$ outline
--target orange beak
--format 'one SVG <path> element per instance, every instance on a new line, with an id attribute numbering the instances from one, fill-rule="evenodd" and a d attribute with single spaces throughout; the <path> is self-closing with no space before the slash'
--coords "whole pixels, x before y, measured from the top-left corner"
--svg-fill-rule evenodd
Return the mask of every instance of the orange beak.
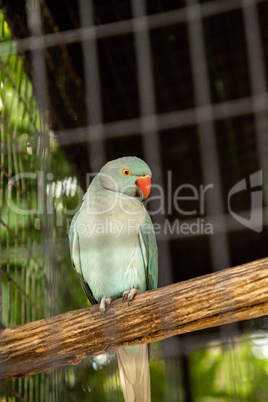
<path id="1" fill-rule="evenodd" d="M 140 189 L 142 193 L 143 198 L 147 198 L 149 196 L 151 189 L 151 180 L 150 176 L 147 175 L 139 177 L 136 181 L 136 183 Z"/>

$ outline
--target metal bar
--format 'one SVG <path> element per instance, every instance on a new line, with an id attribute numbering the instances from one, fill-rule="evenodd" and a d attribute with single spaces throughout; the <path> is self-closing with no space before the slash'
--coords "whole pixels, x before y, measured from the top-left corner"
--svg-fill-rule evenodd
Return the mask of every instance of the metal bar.
<path id="1" fill-rule="evenodd" d="M 42 111 L 45 111 L 48 101 L 46 71 L 44 49 L 39 47 L 31 50 L 31 54 L 33 77 L 33 85 L 36 91 L 35 92 L 38 104 L 40 105 Z M 31 35 L 36 38 L 42 38 L 42 31 L 41 14 L 40 5 L 38 0 L 29 0 L 26 8 L 27 16 L 28 27 Z"/>
<path id="2" fill-rule="evenodd" d="M 135 43 L 137 63 L 137 75 L 138 79 L 141 121 L 141 132 L 145 159 L 148 163 L 159 185 L 163 188 L 163 182 L 161 163 L 160 149 L 158 137 L 158 130 L 155 107 L 155 100 L 153 78 L 153 72 L 151 62 L 151 54 L 147 18 L 145 15 L 145 4 L 143 0 L 132 0 L 133 27 L 135 38 Z M 167 240 L 160 245 L 159 254 L 159 264 L 166 268 L 163 276 L 159 271 L 159 280 L 162 286 L 172 282 L 172 277 L 171 262 Z M 157 218 L 157 223 L 163 223 L 165 219 L 164 215 L 159 214 Z"/>
<path id="3" fill-rule="evenodd" d="M 214 121 L 254 113 L 256 106 L 254 107 L 253 103 L 258 106 L 258 110 L 268 109 L 267 103 L 268 101 L 268 92 L 264 92 L 256 96 L 223 102 L 218 104 L 210 104 L 199 106 L 198 105 L 194 108 L 148 116 L 152 119 L 155 118 L 158 129 L 163 130 L 175 128 L 185 127 L 198 124 L 200 118 L 204 121 Z M 131 135 L 135 134 L 141 130 L 142 122 L 141 118 L 132 119 L 112 122 L 103 124 L 103 135 L 105 139 Z M 87 141 L 87 127 L 81 127 L 73 129 L 62 130 L 55 133 L 56 139 L 59 145 L 65 145 L 77 143 L 82 143 Z M 94 125 L 92 128 L 94 133 Z"/>
<path id="4" fill-rule="evenodd" d="M 219 165 L 212 121 L 212 111 L 210 107 L 211 102 L 210 97 L 210 90 L 208 78 L 208 72 L 205 52 L 201 19 L 202 17 L 201 8 L 197 0 L 185 0 L 188 7 L 189 23 L 188 22 L 189 31 L 189 41 L 191 57 L 196 105 L 200 107 L 202 106 L 206 108 L 206 114 L 205 121 L 202 113 L 198 114 L 201 110 L 197 111 L 197 122 L 199 141 L 201 153 L 201 161 L 203 174 L 205 183 L 209 184 L 212 183 L 215 187 L 213 192 L 208 193 L 207 200 L 207 205 L 208 215 L 216 215 L 223 216 L 224 210 L 222 198 L 221 181 L 219 169 Z M 220 269 L 230 265 L 230 261 L 226 231 L 226 224 L 223 218 L 221 224 L 224 232 L 209 237 L 210 250 L 212 263 L 214 269 Z"/>
<path id="5" fill-rule="evenodd" d="M 265 65 L 260 34 L 260 31 L 256 6 L 257 1 L 251 0 L 242 0 L 242 8 L 245 24 L 246 41 L 248 50 L 250 73 L 251 85 L 253 97 L 253 109 L 255 117 L 257 141 L 259 163 L 264 172 L 268 172 L 268 139 L 267 135 L 268 119 L 268 99 L 264 96 L 262 100 L 263 93 L 267 90 L 267 81 L 265 71 Z M 268 177 L 265 173 L 263 186 L 264 190 L 264 200 L 267 206 L 268 204 Z M 266 212 L 265 216 L 267 225 L 268 222 L 268 215 Z"/>
<path id="6" fill-rule="evenodd" d="M 205 122 L 203 119 L 203 114 L 197 115 L 198 122 L 197 127 L 199 140 L 201 164 L 205 184 L 213 183 L 214 187 L 213 192 L 208 193 L 206 198 L 207 204 L 208 217 L 218 215 L 222 229 L 221 233 L 216 233 L 209 237 L 209 244 L 211 261 L 213 270 L 220 270 L 231 265 L 231 262 L 228 243 L 226 222 L 224 218 L 224 212 L 222 188 L 217 150 L 213 124 L 211 119 L 212 111 L 209 105 L 211 104 L 210 88 L 203 30 L 201 8 L 198 0 L 185 0 L 188 7 L 188 14 L 189 18 L 188 25 L 188 31 L 192 70 L 196 105 L 207 107 L 207 118 Z M 221 326 L 221 333 L 224 338 L 228 337 L 232 338 L 237 331 L 236 327 L 232 327 L 232 332 L 229 327 Z M 229 294 L 230 304 L 234 309 L 233 293 Z M 237 393 L 235 385 L 233 391 L 237 398 Z"/>
<path id="7" fill-rule="evenodd" d="M 89 155 L 91 168 L 93 172 L 98 172 L 105 162 L 105 155 L 103 143 L 102 109 L 101 101 L 100 82 L 97 49 L 96 38 L 94 34 L 89 38 L 83 35 L 81 39 L 82 43 L 84 67 L 84 72 L 86 87 L 87 122 L 87 137 L 89 149 Z M 81 25 L 84 29 L 91 28 L 94 26 L 92 1 L 83 0 L 79 0 L 79 12 Z M 94 28 L 91 32 L 95 32 Z"/>
<path id="8" fill-rule="evenodd" d="M 31 51 L 35 49 L 43 49 L 47 47 L 53 47 L 62 44 L 68 44 L 77 42 L 94 37 L 101 38 L 122 35 L 132 33 L 132 20 L 125 20 L 92 27 L 76 29 L 67 31 L 48 34 L 39 37 L 31 36 L 17 41 L 18 51 L 19 52 Z M 151 29 L 163 27 L 184 22 L 187 20 L 186 12 L 186 8 L 181 8 L 183 9 L 174 10 L 148 16 L 148 28 Z M 241 0 L 216 0 L 200 4 L 202 16 L 207 17 L 240 9 L 241 5 Z M 0 47 L 0 54 L 5 54 L 7 45 L 3 44 Z M 261 3 L 268 0 L 257 0 L 257 3 Z"/>

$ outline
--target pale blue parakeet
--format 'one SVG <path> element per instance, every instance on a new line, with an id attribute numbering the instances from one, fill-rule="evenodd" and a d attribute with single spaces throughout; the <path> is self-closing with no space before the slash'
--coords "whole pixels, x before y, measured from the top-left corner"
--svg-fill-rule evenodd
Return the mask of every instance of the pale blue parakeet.
<path id="1" fill-rule="evenodd" d="M 109 162 L 104 166 L 91 183 L 83 199 L 83 204 L 73 219 L 69 233 L 71 256 L 73 265 L 77 272 L 82 286 L 91 303 L 100 303 L 100 311 L 105 311 L 106 306 L 110 304 L 114 298 L 122 297 L 130 302 L 137 292 L 157 288 L 158 262 L 156 241 L 151 220 L 142 202 L 149 195 L 151 187 L 151 171 L 147 164 L 137 157 L 124 157 Z M 150 382 L 147 344 L 119 349 L 117 355 L 120 375 L 125 401 L 147 402 L 151 401 L 150 390 Z"/>

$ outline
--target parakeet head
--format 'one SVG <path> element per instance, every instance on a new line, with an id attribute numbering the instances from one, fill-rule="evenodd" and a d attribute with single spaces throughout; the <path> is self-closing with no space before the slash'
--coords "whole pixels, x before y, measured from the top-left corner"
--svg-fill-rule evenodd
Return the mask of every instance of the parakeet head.
<path id="1" fill-rule="evenodd" d="M 109 190 L 119 192 L 133 197 L 137 196 L 143 199 L 147 198 L 151 189 L 151 178 L 152 174 L 150 169 L 144 161 L 137 157 L 129 157 L 120 158 L 110 161 L 104 165 L 99 174 L 99 180 L 102 187 Z"/>

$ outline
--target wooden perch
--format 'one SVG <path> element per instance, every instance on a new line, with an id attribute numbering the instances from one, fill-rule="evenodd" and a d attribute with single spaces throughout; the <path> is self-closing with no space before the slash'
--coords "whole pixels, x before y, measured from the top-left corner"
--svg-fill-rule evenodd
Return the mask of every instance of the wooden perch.
<path id="1" fill-rule="evenodd" d="M 129 304 L 121 299 L 116 300 L 109 306 L 104 314 L 100 312 L 98 305 L 70 312 L 49 318 L 15 327 L 6 329 L 0 332 L 0 380 L 22 377 L 66 365 L 77 364 L 83 359 L 114 350 L 122 346 L 152 342 L 164 339 L 175 335 L 262 316 L 268 314 L 268 258 L 266 258 L 229 269 L 140 294 Z"/>

